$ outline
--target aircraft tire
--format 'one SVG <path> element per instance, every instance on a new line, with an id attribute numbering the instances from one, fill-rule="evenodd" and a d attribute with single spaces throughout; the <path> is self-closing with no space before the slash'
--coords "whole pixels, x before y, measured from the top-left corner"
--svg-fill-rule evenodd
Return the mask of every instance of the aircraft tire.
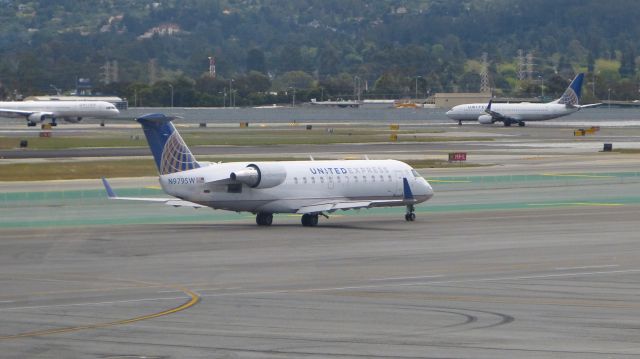
<path id="1" fill-rule="evenodd" d="M 506 120 L 505 122 L 504 120 L 504 126 L 506 127 L 510 127 L 511 125 L 511 121 Z"/>
<path id="2" fill-rule="evenodd" d="M 301 218 L 301 222 L 303 226 L 308 227 L 312 227 L 317 226 L 318 222 L 318 215 L 316 214 L 304 214 Z"/>
<path id="3" fill-rule="evenodd" d="M 525 127 L 525 122 L 521 121 L 517 124 L 521 127 Z"/>
<path id="4" fill-rule="evenodd" d="M 416 217 L 415 213 L 409 213 L 405 214 L 405 219 L 406 221 L 411 222 L 415 221 Z"/>
<path id="5" fill-rule="evenodd" d="M 262 226 L 269 226 L 272 224 L 273 218 L 273 214 L 269 213 L 259 212 L 256 216 L 256 221 L 257 225 Z"/>

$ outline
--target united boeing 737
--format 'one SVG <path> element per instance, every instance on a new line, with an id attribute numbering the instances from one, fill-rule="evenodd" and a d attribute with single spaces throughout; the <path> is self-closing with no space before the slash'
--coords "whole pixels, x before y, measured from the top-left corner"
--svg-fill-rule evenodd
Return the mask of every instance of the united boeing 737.
<path id="1" fill-rule="evenodd" d="M 56 119 L 61 119 L 67 122 L 76 123 L 80 121 L 85 117 L 105 118 L 115 116 L 119 114 L 119 110 L 111 103 L 103 101 L 17 101 L 13 102 L 0 102 L 0 117 L 24 117 L 27 121 L 27 126 L 35 126 L 37 122 L 43 122 L 48 118 L 53 126 L 57 125 Z"/>
<path id="2" fill-rule="evenodd" d="M 480 103 L 457 105 L 445 114 L 460 124 L 464 121 L 477 121 L 481 124 L 492 124 L 496 122 L 503 122 L 504 126 L 510 126 L 515 123 L 521 126 L 525 126 L 525 121 L 542 121 L 569 115 L 585 107 L 592 107 L 600 104 L 580 105 L 579 103 L 584 75 L 582 72 L 576 76 L 560 98 L 552 102 L 539 104 L 529 103 L 498 103 L 494 104 L 490 100 L 488 104 Z"/>
<path id="3" fill-rule="evenodd" d="M 237 162 L 204 164 L 196 160 L 168 117 L 162 114 L 148 114 L 136 119 L 142 125 L 159 173 L 159 181 L 164 192 L 176 198 L 142 198 L 117 196 L 105 178 L 103 182 L 110 199 L 159 202 L 174 206 L 199 207 L 208 207 L 239 212 L 250 212 L 256 215 L 256 224 L 263 226 L 271 226 L 274 213 L 300 213 L 302 226 L 316 226 L 320 215 L 327 217 L 327 213 L 343 210 L 379 207 L 402 206 L 406 207 L 405 221 L 415 221 L 415 205 L 433 197 L 433 188 L 420 174 L 407 164 L 394 160 L 356 160 Z"/>

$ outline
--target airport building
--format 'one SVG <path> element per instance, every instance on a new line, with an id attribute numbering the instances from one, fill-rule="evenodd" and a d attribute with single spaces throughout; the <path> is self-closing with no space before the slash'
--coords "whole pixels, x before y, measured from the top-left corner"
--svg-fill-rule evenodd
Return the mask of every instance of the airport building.
<path id="1" fill-rule="evenodd" d="M 433 96 L 434 100 L 435 107 L 449 109 L 455 106 L 463 104 L 474 103 L 481 103 L 488 102 L 491 98 L 491 92 L 477 93 L 437 93 Z"/>

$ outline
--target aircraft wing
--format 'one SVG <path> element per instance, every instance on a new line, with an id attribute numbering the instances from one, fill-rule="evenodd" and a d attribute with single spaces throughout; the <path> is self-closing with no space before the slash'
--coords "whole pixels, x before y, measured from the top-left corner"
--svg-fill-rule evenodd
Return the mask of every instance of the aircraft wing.
<path id="1" fill-rule="evenodd" d="M 320 202 L 310 205 L 300 207 L 296 213 L 301 214 L 311 213 L 332 212 L 339 210 L 345 210 L 366 208 L 390 206 L 394 206 L 406 204 L 407 205 L 414 204 L 416 201 L 411 190 L 407 179 L 403 177 L 403 198 L 399 199 L 380 200 L 358 201 L 353 201 L 345 198 L 344 200 L 333 200 Z"/>
<path id="2" fill-rule="evenodd" d="M 152 202 L 161 203 L 172 206 L 177 207 L 203 208 L 207 206 L 205 206 L 192 202 L 187 201 L 175 198 L 160 198 L 138 197 L 123 197 L 117 196 L 106 179 L 102 177 L 102 181 L 106 191 L 109 199 L 124 200 L 135 201 Z"/>
<path id="3" fill-rule="evenodd" d="M 21 110 L 13 109 L 6 109 L 0 108 L 0 116 L 3 117 L 28 117 L 33 114 L 37 112 L 42 116 L 50 116 L 54 115 L 50 112 L 34 111 Z"/>
<path id="4" fill-rule="evenodd" d="M 516 122 L 521 120 L 521 116 L 520 115 L 516 116 L 508 116 L 501 113 L 493 110 L 491 109 L 492 105 L 492 100 L 490 100 L 484 112 L 490 115 L 494 121 L 516 121 Z"/>
<path id="5" fill-rule="evenodd" d="M 346 210 L 368 208 L 390 206 L 415 203 L 415 200 L 396 199 L 392 200 L 382 200 L 360 201 L 351 201 L 346 199 L 344 200 L 338 200 L 326 202 L 321 202 L 314 204 L 300 207 L 296 213 L 298 214 L 330 212 L 329 213 L 339 210 Z"/>
<path id="6" fill-rule="evenodd" d="M 346 210 L 351 209 L 370 208 L 372 201 L 350 201 L 346 199 L 342 201 L 335 201 L 323 202 L 305 206 L 299 208 L 296 213 L 301 214 L 312 213 L 329 212 L 333 212 L 339 209 Z"/>
<path id="7" fill-rule="evenodd" d="M 489 102 L 484 112 L 490 115 L 493 119 L 498 120 L 502 120 L 507 118 L 508 117 L 500 113 L 491 109 L 492 105 L 492 100 L 489 100 Z"/>

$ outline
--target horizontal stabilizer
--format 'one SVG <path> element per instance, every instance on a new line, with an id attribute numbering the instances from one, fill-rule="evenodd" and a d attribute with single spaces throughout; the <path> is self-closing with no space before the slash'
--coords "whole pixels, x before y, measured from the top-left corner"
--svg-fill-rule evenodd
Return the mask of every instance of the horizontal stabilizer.
<path id="1" fill-rule="evenodd" d="M 106 191 L 109 199 L 134 201 L 162 203 L 168 205 L 176 207 L 181 207 L 202 208 L 207 207 L 196 203 L 174 198 L 160 198 L 138 197 L 121 197 L 117 196 L 108 181 L 103 176 L 102 181 Z"/>

